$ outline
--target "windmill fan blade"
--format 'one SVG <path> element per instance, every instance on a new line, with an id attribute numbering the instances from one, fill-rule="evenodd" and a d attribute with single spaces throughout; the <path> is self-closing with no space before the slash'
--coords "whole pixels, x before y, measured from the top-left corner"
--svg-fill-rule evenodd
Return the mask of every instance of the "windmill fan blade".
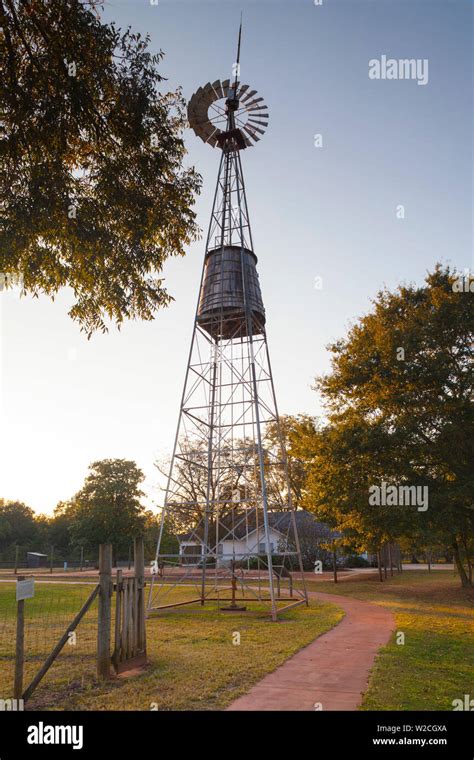
<path id="1" fill-rule="evenodd" d="M 259 141 L 260 138 L 256 135 L 252 128 L 245 126 L 244 129 L 255 141 Z"/>
<path id="2" fill-rule="evenodd" d="M 195 126 L 193 129 L 196 135 L 202 139 L 204 141 L 206 141 L 206 134 L 204 130 L 202 128 Z"/>
<path id="3" fill-rule="evenodd" d="M 216 80 L 212 85 L 212 87 L 216 95 L 216 99 L 221 99 L 225 97 L 225 95 L 222 88 L 222 84 L 220 80 Z"/>
<path id="4" fill-rule="evenodd" d="M 247 125 L 249 126 L 249 128 L 253 129 L 257 132 L 263 135 L 265 132 L 266 131 L 256 126 L 251 125 Z"/>
<path id="5" fill-rule="evenodd" d="M 262 121 L 268 124 L 269 118 L 268 114 L 251 114 L 248 116 L 248 120 L 250 121 L 254 120 L 258 121 Z"/>
<path id="6" fill-rule="evenodd" d="M 260 98 L 255 98 L 255 99 L 246 103 L 246 107 L 252 106 L 258 103 L 263 101 L 263 97 L 258 97 Z"/>
<path id="7" fill-rule="evenodd" d="M 206 142 L 212 143 L 213 140 L 215 145 L 216 141 L 217 143 L 216 134 L 221 130 L 214 129 L 208 136 Z"/>
<path id="8" fill-rule="evenodd" d="M 256 116 L 249 116 L 248 121 L 254 123 L 266 126 L 268 125 L 268 119 L 264 117 Z"/>

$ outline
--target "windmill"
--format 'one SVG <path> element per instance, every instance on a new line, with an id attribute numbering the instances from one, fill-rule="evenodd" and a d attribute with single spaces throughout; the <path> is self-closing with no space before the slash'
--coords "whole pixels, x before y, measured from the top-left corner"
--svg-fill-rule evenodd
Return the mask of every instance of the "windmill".
<path id="1" fill-rule="evenodd" d="M 188 124 L 205 143 L 220 151 L 220 162 L 205 250 L 201 282 L 172 458 L 170 464 L 161 525 L 148 602 L 149 612 L 184 605 L 216 603 L 222 611 L 244 610 L 254 602 L 267 607 L 274 621 L 283 609 L 307 602 L 295 512 L 292 504 L 286 452 L 278 413 L 266 334 L 266 318 L 258 276 L 241 161 L 241 152 L 257 144 L 268 126 L 268 108 L 255 89 L 239 81 L 242 23 L 239 32 L 237 58 L 231 79 L 217 80 L 198 89 L 188 102 Z M 168 555 L 162 547 L 163 530 L 167 521 L 180 536 L 180 553 Z M 293 588 L 293 571 L 301 572 L 302 588 Z"/>

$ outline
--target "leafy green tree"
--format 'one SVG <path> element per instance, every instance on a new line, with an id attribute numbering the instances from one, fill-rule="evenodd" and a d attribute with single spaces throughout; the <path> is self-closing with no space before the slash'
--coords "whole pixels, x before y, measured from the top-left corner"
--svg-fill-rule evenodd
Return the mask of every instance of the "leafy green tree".
<path id="1" fill-rule="evenodd" d="M 267 477 L 269 477 L 273 494 L 279 494 L 281 498 L 286 497 L 289 484 L 293 508 L 298 508 L 302 505 L 303 497 L 303 488 L 306 477 L 304 462 L 300 457 L 295 455 L 295 450 L 290 448 L 290 440 L 296 431 L 300 432 L 305 420 L 310 419 L 303 415 L 296 416 L 286 415 L 281 415 L 279 427 L 273 422 L 268 423 L 265 430 L 264 443 L 265 453 L 271 452 L 271 462 L 282 462 L 277 466 L 273 464 L 267 468 Z M 282 443 L 283 443 L 286 459 L 286 466 L 282 456 Z M 268 463 L 268 454 L 265 459 Z"/>
<path id="2" fill-rule="evenodd" d="M 53 545 L 55 556 L 67 558 L 72 557 L 74 553 L 77 554 L 77 544 L 73 543 L 72 527 L 74 522 L 73 509 L 70 502 L 59 502 L 55 508 L 53 515 L 48 522 L 48 529 L 47 533 L 48 539 L 48 545 Z"/>
<path id="3" fill-rule="evenodd" d="M 7 553 L 10 557 L 14 556 L 14 548 L 15 544 L 30 549 L 36 548 L 36 543 L 38 539 L 38 530 L 33 510 L 22 502 L 0 499 L 0 552 Z"/>
<path id="4" fill-rule="evenodd" d="M 130 543 L 136 537 L 144 534 L 146 523 L 146 513 L 141 501 L 144 494 L 139 487 L 145 476 L 133 461 L 122 459 L 105 459 L 91 464 L 84 485 L 64 511 L 72 520 L 70 530 L 73 543 L 82 544 L 95 549 L 102 543 L 112 543 L 115 554 L 127 555 Z"/>
<path id="5" fill-rule="evenodd" d="M 365 551 L 374 554 L 386 543 L 392 542 L 406 532 L 413 531 L 413 512 L 407 511 L 398 513 L 390 506 L 373 507 L 368 502 L 369 487 L 387 475 L 386 471 L 378 467 L 374 456 L 378 443 L 370 445 L 362 430 L 355 427 L 346 420 L 339 426 L 337 424 L 322 426 L 308 417 L 300 422 L 300 429 L 295 428 L 291 435 L 290 452 L 294 455 L 298 455 L 305 464 L 306 478 L 303 490 L 302 504 L 307 510 L 315 512 L 320 520 L 342 533 L 337 543 L 343 552 L 359 554 Z"/>
<path id="6" fill-rule="evenodd" d="M 332 518 L 339 529 L 347 529 L 373 546 L 403 536 L 418 536 L 425 542 L 428 535 L 451 546 L 462 584 L 472 585 L 474 514 L 474 452 L 472 347 L 474 339 L 474 302 L 472 293 L 456 287 L 458 276 L 448 268 L 438 267 L 427 275 L 425 286 L 401 286 L 394 292 L 380 292 L 370 313 L 358 321 L 346 338 L 332 345 L 332 370 L 327 376 L 318 378 L 316 384 L 328 406 L 328 425 L 320 430 L 306 426 L 293 440 L 295 455 L 306 456 L 309 466 L 308 480 L 305 485 L 307 505 Z M 419 512 L 416 507 L 370 506 L 367 489 L 384 481 L 398 485 L 428 486 L 429 509 Z"/>
<path id="7" fill-rule="evenodd" d="M 145 554 L 147 560 L 151 560 L 155 558 L 158 539 L 161 527 L 161 514 L 157 514 L 148 509 L 145 515 L 145 527 L 144 532 Z M 165 518 L 162 535 L 160 549 L 161 554 L 177 554 L 179 549 L 179 544 L 178 539 L 173 531 L 170 520 Z"/>
<path id="8" fill-rule="evenodd" d="M 193 168 L 185 168 L 182 132 L 185 122 L 184 102 L 180 90 L 167 92 L 160 89 L 164 80 L 157 69 L 164 53 L 150 54 L 149 38 L 102 23 L 94 7 L 79 0 L 0 0 L 0 271 L 21 278 L 25 293 L 54 295 L 63 287 L 70 287 L 76 299 L 69 313 L 89 335 L 96 329 L 105 330 L 107 318 L 119 324 L 126 318 L 152 319 L 156 309 L 166 306 L 171 299 L 159 275 L 168 256 L 184 255 L 184 249 L 198 234 L 192 207 L 201 182 Z"/>

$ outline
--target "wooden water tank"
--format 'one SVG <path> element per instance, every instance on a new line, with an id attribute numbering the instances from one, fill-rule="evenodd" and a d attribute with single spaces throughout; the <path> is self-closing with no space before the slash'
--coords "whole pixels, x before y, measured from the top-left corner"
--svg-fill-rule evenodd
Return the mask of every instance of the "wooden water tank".
<path id="1" fill-rule="evenodd" d="M 246 283 L 247 300 L 251 313 L 252 334 L 262 334 L 265 323 L 265 314 L 256 266 L 257 258 L 251 250 L 237 246 L 227 246 L 209 251 L 206 256 L 203 282 L 198 310 L 198 323 L 214 338 L 238 338 L 247 336 L 249 331 L 245 314 L 245 308 L 242 269 L 243 269 Z"/>

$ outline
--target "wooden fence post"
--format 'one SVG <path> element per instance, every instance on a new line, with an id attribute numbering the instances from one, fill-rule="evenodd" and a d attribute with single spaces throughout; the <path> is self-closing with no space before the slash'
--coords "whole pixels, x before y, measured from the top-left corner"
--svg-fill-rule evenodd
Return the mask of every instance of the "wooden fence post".
<path id="1" fill-rule="evenodd" d="M 99 548 L 99 587 L 98 632 L 97 655 L 97 670 L 99 678 L 106 679 L 110 677 L 110 667 L 111 663 L 110 646 L 111 624 L 111 582 L 112 560 L 112 548 L 111 544 L 101 544 Z"/>
<path id="2" fill-rule="evenodd" d="M 118 568 L 116 578 L 116 593 L 115 602 L 116 606 L 115 611 L 114 660 L 114 664 L 117 671 L 121 659 L 122 653 L 122 601 L 123 579 L 123 571 Z"/>
<path id="3" fill-rule="evenodd" d="M 14 690 L 13 697 L 16 699 L 21 699 L 23 690 L 24 653 L 24 599 L 17 602 L 16 640 L 15 662 L 14 685 Z M 17 582 L 25 579 L 25 576 L 17 576 Z"/>
<path id="4" fill-rule="evenodd" d="M 144 543 L 143 538 L 138 538 L 134 540 L 134 560 L 135 582 L 138 596 L 137 603 L 137 638 L 136 643 L 138 651 L 146 652 L 146 636 L 145 613 L 145 573 L 144 550 Z"/>

